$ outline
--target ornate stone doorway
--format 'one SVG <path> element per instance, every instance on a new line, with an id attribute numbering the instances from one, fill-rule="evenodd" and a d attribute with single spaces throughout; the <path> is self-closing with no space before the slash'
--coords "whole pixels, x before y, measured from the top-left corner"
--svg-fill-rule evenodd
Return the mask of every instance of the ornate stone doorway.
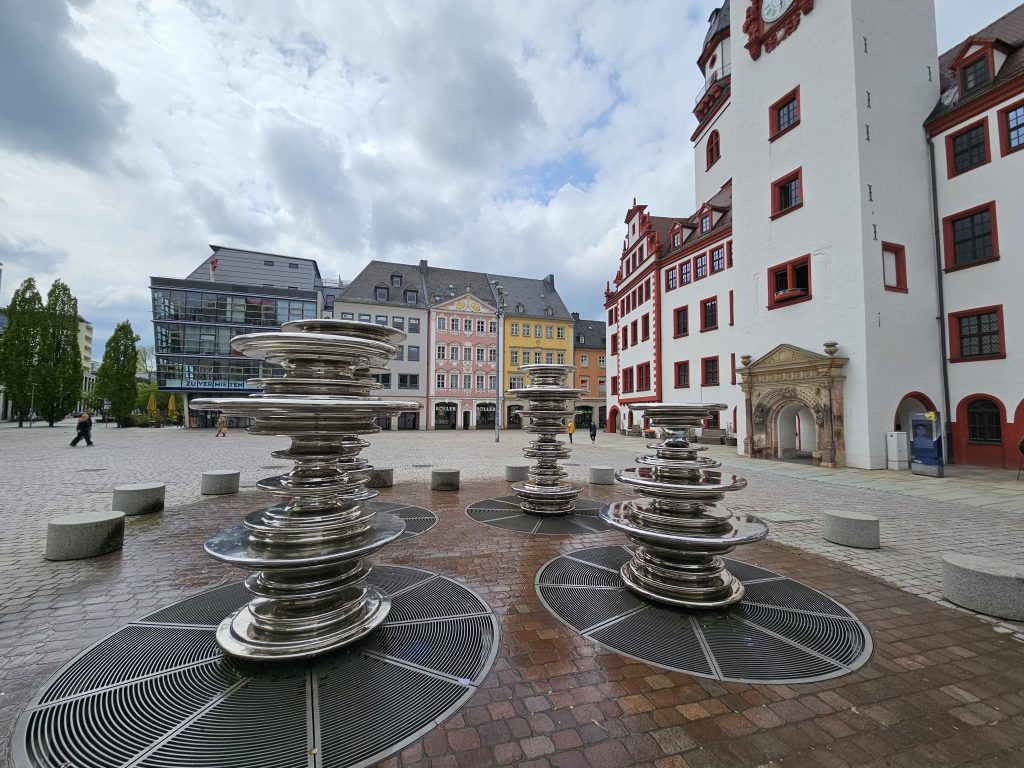
<path id="1" fill-rule="evenodd" d="M 765 458 L 789 458 L 808 453 L 814 462 L 828 467 L 845 465 L 845 447 L 843 413 L 843 369 L 848 359 L 835 357 L 839 346 L 831 341 L 825 345 L 825 355 L 783 343 L 754 362 L 749 355 L 742 355 L 739 370 L 745 399 L 746 433 L 744 440 L 744 455 Z"/>

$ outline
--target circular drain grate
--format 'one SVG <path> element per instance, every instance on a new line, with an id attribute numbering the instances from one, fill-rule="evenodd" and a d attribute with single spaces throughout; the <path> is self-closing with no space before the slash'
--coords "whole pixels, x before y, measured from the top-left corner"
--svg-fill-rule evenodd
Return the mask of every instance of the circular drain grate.
<path id="1" fill-rule="evenodd" d="M 598 512 L 605 503 L 580 497 L 576 501 L 575 511 L 569 515 L 545 517 L 527 514 L 521 511 L 519 496 L 507 496 L 490 498 L 475 502 L 466 508 L 466 514 L 471 518 L 486 525 L 519 532 L 549 535 L 577 536 L 599 533 L 611 530 L 598 516 Z"/>
<path id="2" fill-rule="evenodd" d="M 493 664 L 499 644 L 499 624 L 490 607 L 472 590 L 431 572 L 399 566 L 376 566 L 367 580 L 392 596 L 393 606 L 386 622 L 356 647 L 305 662 L 263 664 L 234 660 L 222 654 L 214 639 L 216 624 L 248 599 L 241 583 L 218 588 L 162 609 L 115 632 L 73 660 L 43 688 L 19 719 L 13 743 L 14 768 L 103 768 L 129 765 L 144 768 L 332 768 L 369 765 L 400 750 L 454 714 L 475 693 Z"/>
<path id="3" fill-rule="evenodd" d="M 401 541 L 419 535 L 434 527 L 437 523 L 438 519 L 435 513 L 425 508 L 398 503 L 379 501 L 364 502 L 362 506 L 377 512 L 386 512 L 401 518 L 406 524 L 405 530 L 396 541 Z"/>
<path id="4" fill-rule="evenodd" d="M 585 636 L 621 654 L 652 665 L 697 676 L 735 682 L 777 684 L 816 681 L 844 675 L 861 667 L 872 655 L 872 641 L 866 626 L 844 607 L 818 591 L 780 575 L 739 561 L 726 559 L 727 567 L 746 587 L 745 600 L 728 610 L 707 612 L 675 610 L 646 602 L 624 587 L 618 568 L 633 556 L 631 547 L 609 546 L 581 550 L 552 559 L 539 570 L 534 583 L 540 599 L 552 614 Z"/>

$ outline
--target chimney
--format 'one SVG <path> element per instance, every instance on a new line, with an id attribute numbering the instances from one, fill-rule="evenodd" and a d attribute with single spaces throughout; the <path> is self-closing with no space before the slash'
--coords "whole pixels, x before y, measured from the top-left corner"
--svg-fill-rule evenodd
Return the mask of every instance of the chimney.
<path id="1" fill-rule="evenodd" d="M 579 312 L 572 312 L 571 314 L 575 322 L 580 320 L 580 316 Z"/>
<path id="2" fill-rule="evenodd" d="M 555 279 L 553 274 L 550 274 L 544 278 L 544 283 L 547 289 L 553 291 L 555 286 Z"/>
<path id="3" fill-rule="evenodd" d="M 428 261 L 425 259 L 420 259 L 418 267 L 419 271 L 424 277 L 427 275 L 428 267 Z"/>

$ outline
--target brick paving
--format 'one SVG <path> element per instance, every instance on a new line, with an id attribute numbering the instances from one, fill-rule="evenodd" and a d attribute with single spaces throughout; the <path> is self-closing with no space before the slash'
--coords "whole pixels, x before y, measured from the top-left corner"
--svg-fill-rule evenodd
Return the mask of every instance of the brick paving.
<path id="1" fill-rule="evenodd" d="M 375 464 L 396 466 L 396 486 L 381 496 L 425 506 L 440 515 L 435 529 L 384 550 L 381 561 L 425 568 L 461 580 L 482 594 L 501 618 L 503 636 L 498 658 L 484 686 L 456 716 L 387 762 L 388 766 L 700 766 L 1024 766 L 1024 645 L 1009 626 L 943 605 L 936 597 L 937 554 L 946 549 L 994 552 L 1019 562 L 1023 516 L 1016 511 L 940 497 L 979 484 L 994 482 L 983 474 L 937 488 L 924 479 L 840 471 L 814 478 L 807 467 L 723 458 L 749 480 L 749 487 L 730 500 L 735 508 L 807 519 L 773 523 L 772 538 L 733 555 L 807 583 L 842 602 L 869 626 L 876 645 L 873 660 L 854 674 L 818 683 L 768 686 L 718 682 L 667 671 L 622 657 L 582 638 L 545 611 L 533 590 L 534 573 L 551 557 L 585 547 L 625 542 L 617 532 L 581 537 L 535 537 L 483 526 L 464 516 L 468 502 L 507 492 L 508 484 L 497 480 L 505 463 L 519 462 L 528 434 L 505 433 L 497 446 L 488 433 L 392 433 L 375 436 L 366 454 Z M 84 648 L 133 618 L 206 588 L 238 580 L 242 574 L 204 556 L 201 544 L 210 534 L 238 522 L 243 513 L 270 503 L 267 496 L 251 489 L 232 497 L 202 500 L 197 491 L 203 469 L 240 468 L 244 486 L 283 470 L 268 453 L 287 441 L 232 432 L 226 440 L 183 430 L 94 430 L 95 448 L 67 448 L 74 429 L 69 423 L 56 428 L 0 429 L 0 499 L 5 535 L 0 543 L 0 571 L 7 585 L 0 598 L 0 752 L 6 762 L 10 729 L 26 703 L 52 673 Z M 70 511 L 108 508 L 114 484 L 150 480 L 168 482 L 168 511 L 128 521 L 124 551 L 89 560 L 50 564 L 41 558 L 47 518 Z M 820 540 L 820 512 L 829 508 L 868 509 L 882 517 L 882 550 L 873 553 L 836 547 Z M 644 448 L 641 441 L 601 435 L 597 447 L 578 439 L 569 470 L 576 481 L 584 480 L 588 463 L 624 467 Z M 412 464 L 460 467 L 464 484 L 457 494 L 430 491 L 425 484 L 430 468 Z M 618 488 L 589 486 L 584 494 L 604 501 L 623 497 Z M 884 481 L 895 485 L 878 491 L 865 486 Z M 1024 498 L 1007 492 L 1010 506 Z"/>

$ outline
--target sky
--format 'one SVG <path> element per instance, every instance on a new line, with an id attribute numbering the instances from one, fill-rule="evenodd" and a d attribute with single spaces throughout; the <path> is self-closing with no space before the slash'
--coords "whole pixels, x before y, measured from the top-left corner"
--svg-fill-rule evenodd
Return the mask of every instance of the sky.
<path id="1" fill-rule="evenodd" d="M 152 344 L 149 276 L 184 277 L 209 256 L 208 243 L 316 259 L 325 278 L 352 279 L 371 258 L 541 278 L 550 272 L 568 309 L 600 320 L 605 282 L 614 275 L 624 233 L 623 216 L 635 197 L 657 215 L 689 215 L 694 208 L 691 109 L 703 81 L 696 65 L 713 0 L 514 0 L 292 0 L 0 0 L 0 307 L 26 276 L 34 276 L 43 295 L 57 277 L 68 283 L 94 330 L 96 360 L 115 324 L 128 318 L 144 344 Z M 936 0 L 940 53 L 1017 5 L 1020 0 Z"/>

